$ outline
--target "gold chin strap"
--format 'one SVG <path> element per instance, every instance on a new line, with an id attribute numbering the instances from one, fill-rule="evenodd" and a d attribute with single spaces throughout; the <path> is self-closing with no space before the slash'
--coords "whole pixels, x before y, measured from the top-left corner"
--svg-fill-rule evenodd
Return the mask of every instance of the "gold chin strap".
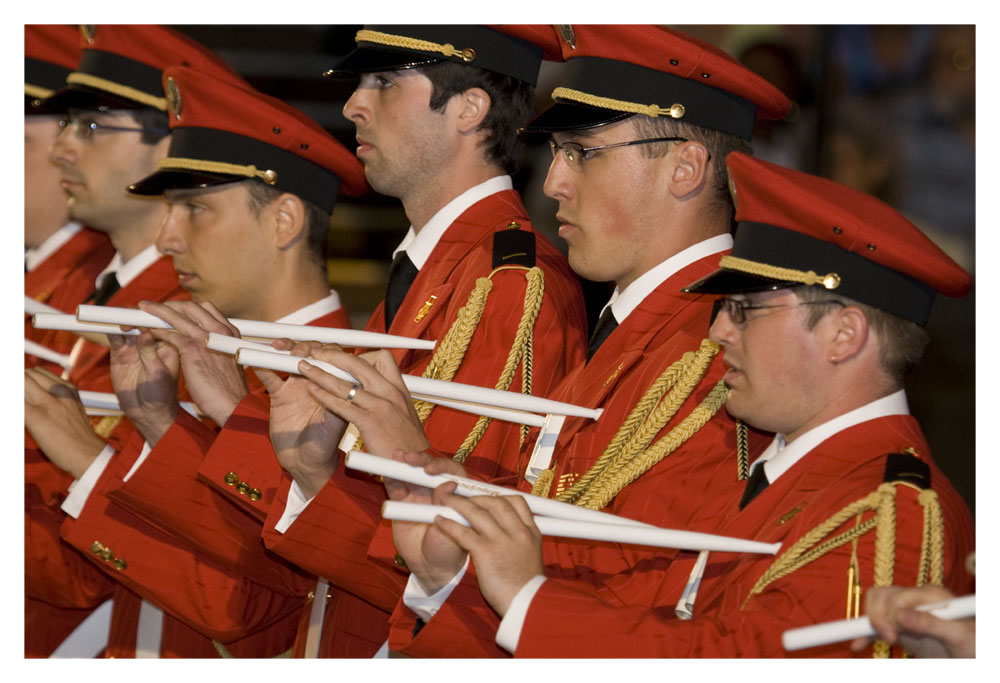
<path id="1" fill-rule="evenodd" d="M 108 92 L 115 95 L 139 102 L 162 111 L 167 111 L 167 101 L 165 97 L 154 96 L 140 90 L 82 72 L 73 72 L 66 79 L 67 84 L 79 84 Z"/>
<path id="2" fill-rule="evenodd" d="M 723 382 L 718 382 L 706 398 L 669 432 L 650 447 L 652 440 L 677 413 L 680 407 L 695 390 L 720 349 L 716 342 L 705 339 L 697 351 L 688 352 L 666 369 L 636 405 L 593 466 L 570 487 L 555 496 L 556 500 L 599 510 L 606 506 L 622 489 L 671 453 L 708 422 L 725 402 L 727 391 Z M 547 470 L 536 481 L 531 493 L 547 497 L 553 475 Z"/>
<path id="3" fill-rule="evenodd" d="M 475 50 L 471 48 L 459 49 L 448 43 L 440 44 L 429 41 L 403 36 L 373 31 L 365 29 L 358 31 L 355 38 L 356 42 L 368 42 L 415 51 L 439 53 L 446 57 L 455 56 L 468 63 L 474 60 L 476 56 Z"/>
<path id="4" fill-rule="evenodd" d="M 682 118 L 685 113 L 684 105 L 676 103 L 667 108 L 662 107 L 656 104 L 642 104 L 599 96 L 564 87 L 556 87 L 550 96 L 554 99 L 564 99 L 578 102 L 595 107 L 637 114 L 642 114 L 652 117 L 666 116 L 676 119 Z"/>
<path id="5" fill-rule="evenodd" d="M 755 584 L 741 605 L 742 610 L 753 596 L 761 594 L 769 584 L 794 572 L 848 542 L 852 543 L 875 528 L 875 545 L 873 586 L 892 586 L 895 560 L 896 526 L 896 487 L 905 486 L 921 491 L 917 500 L 924 510 L 924 531 L 917 580 L 917 586 L 926 584 L 941 585 L 943 580 L 944 528 L 937 494 L 932 489 L 920 489 L 907 482 L 898 481 L 882 484 L 871 494 L 847 506 L 804 535 L 776 558 Z M 848 582 L 847 609 L 851 610 L 855 604 L 860 604 L 860 580 L 855 562 L 848 562 Z M 890 646 L 884 641 L 876 641 L 873 650 L 874 658 L 887 658 L 890 653 Z M 854 517 L 855 526 L 830 538 L 830 534 Z M 865 512 L 875 512 L 868 519 L 861 521 Z"/>
<path id="6" fill-rule="evenodd" d="M 243 165 L 197 159 L 174 157 L 165 157 L 158 162 L 158 169 L 165 170 L 199 171 L 203 172 L 242 176 L 249 178 L 259 178 L 269 185 L 274 185 L 279 177 L 275 170 L 261 170 L 253 165 Z"/>
<path id="7" fill-rule="evenodd" d="M 829 273 L 825 275 L 819 275 L 813 271 L 802 271 L 774 266 L 729 255 L 724 255 L 720 260 L 719 266 L 724 269 L 738 271 L 771 279 L 795 282 L 800 282 L 806 285 L 821 285 L 829 290 L 834 290 L 841 284 L 841 277 L 836 273 Z"/>

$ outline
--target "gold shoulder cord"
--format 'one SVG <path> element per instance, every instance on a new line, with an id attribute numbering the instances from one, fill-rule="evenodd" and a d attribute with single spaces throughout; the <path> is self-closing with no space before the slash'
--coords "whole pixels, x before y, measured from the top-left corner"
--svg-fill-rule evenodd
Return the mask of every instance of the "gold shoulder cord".
<path id="1" fill-rule="evenodd" d="M 741 420 L 736 420 L 736 427 L 737 459 L 737 479 L 742 481 L 749 479 L 749 459 L 748 430 L 747 425 Z"/>
<path id="2" fill-rule="evenodd" d="M 519 365 L 522 369 L 521 393 L 532 394 L 533 344 L 533 329 L 541 307 L 544 291 L 544 272 L 538 267 L 502 266 L 493 270 L 488 277 L 478 279 L 464 307 L 459 310 L 456 319 L 440 342 L 422 376 L 428 378 L 451 381 L 464 360 L 468 347 L 480 321 L 492 286 L 492 276 L 503 270 L 524 270 L 527 284 L 522 315 L 504 367 L 494 388 L 505 391 L 509 389 Z M 481 415 L 453 459 L 463 463 L 481 439 L 492 418 Z M 414 404 L 419 420 L 424 423 L 436 404 L 417 400 Z M 522 425 L 520 439 L 522 444 L 527 435 L 528 426 Z M 364 449 L 360 438 L 355 448 Z"/>
<path id="3" fill-rule="evenodd" d="M 920 586 L 926 584 L 941 585 L 943 578 L 944 528 L 938 496 L 932 489 L 920 489 L 907 482 L 897 481 L 881 484 L 876 491 L 844 508 L 797 540 L 792 546 L 778 556 L 758 580 L 741 605 L 742 610 L 752 597 L 762 593 L 766 587 L 775 581 L 788 575 L 846 543 L 853 542 L 875 528 L 875 557 L 872 583 L 876 586 L 888 586 L 892 584 L 895 561 L 896 523 L 896 494 L 898 486 L 908 486 L 920 491 L 918 501 L 924 511 L 923 537 L 916 584 Z M 848 583 L 847 606 L 848 614 L 860 607 L 860 579 L 857 575 L 857 563 L 853 559 L 848 564 Z M 888 658 L 890 646 L 884 641 L 876 641 L 872 655 L 876 658 Z M 829 535 L 853 517 L 857 518 L 853 527 L 829 539 Z M 864 512 L 875 512 L 873 516 L 861 522 Z"/>
<path id="4" fill-rule="evenodd" d="M 650 448 L 651 441 L 676 414 L 680 407 L 695 390 L 720 348 L 714 341 L 704 340 L 697 351 L 687 352 L 660 375 L 636 405 L 593 466 L 570 487 L 555 496 L 556 500 L 598 510 L 604 507 L 625 487 L 675 450 L 710 420 L 724 403 L 727 391 L 723 382 L 718 382 L 705 399 L 685 418 Z M 536 481 L 531 493 L 547 497 L 553 476 L 550 471 L 545 471 Z"/>
<path id="5" fill-rule="evenodd" d="M 103 416 L 97 423 L 93 425 L 94 431 L 103 438 L 107 439 L 122 420 L 122 416 Z"/>

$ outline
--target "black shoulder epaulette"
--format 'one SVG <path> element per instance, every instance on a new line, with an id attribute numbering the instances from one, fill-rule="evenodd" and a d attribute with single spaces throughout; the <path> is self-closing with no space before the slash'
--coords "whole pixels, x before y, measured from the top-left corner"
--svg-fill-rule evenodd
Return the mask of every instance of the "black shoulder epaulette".
<path id="1" fill-rule="evenodd" d="M 510 265 L 516 265 L 531 268 L 535 266 L 536 254 L 535 236 L 533 232 L 517 229 L 521 226 L 515 221 L 511 221 L 505 230 L 494 232 L 493 239 L 492 268 Z"/>
<path id="2" fill-rule="evenodd" d="M 922 489 L 929 489 L 931 485 L 931 473 L 928 465 L 913 454 L 905 452 L 888 454 L 884 478 L 884 482 L 904 481 L 912 484 Z"/>

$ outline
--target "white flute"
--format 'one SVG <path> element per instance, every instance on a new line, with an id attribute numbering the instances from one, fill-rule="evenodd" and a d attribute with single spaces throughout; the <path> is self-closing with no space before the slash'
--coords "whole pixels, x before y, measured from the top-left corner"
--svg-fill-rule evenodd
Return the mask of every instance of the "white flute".
<path id="1" fill-rule="evenodd" d="M 428 401 L 442 406 L 510 422 L 532 426 L 541 427 L 545 418 L 529 412 L 510 410 L 431 397 Z M 288 351 L 278 350 L 268 345 L 216 333 L 210 333 L 205 346 L 209 349 L 234 355 L 241 349 L 249 349 L 291 356 Z"/>
<path id="2" fill-rule="evenodd" d="M 120 415 L 122 412 L 117 395 L 113 393 L 89 391 L 82 390 L 78 392 L 84 408 L 88 409 L 88 414 L 103 414 Z M 180 402 L 181 408 L 195 416 L 200 416 L 201 412 L 195 404 L 191 402 Z"/>
<path id="3" fill-rule="evenodd" d="M 766 554 L 773 555 L 780 549 L 781 543 L 772 544 L 749 540 L 681 530 L 604 524 L 541 516 L 535 516 L 534 521 L 542 535 L 598 541 L 687 550 Z M 471 526 L 462 516 L 450 507 L 393 501 L 385 501 L 382 510 L 383 518 L 392 520 L 431 523 L 436 515 L 441 515 L 467 526 Z"/>
<path id="4" fill-rule="evenodd" d="M 418 398 L 430 397 L 489 406 L 511 410 L 544 414 L 568 415 L 597 419 L 604 409 L 589 409 L 540 397 L 464 384 L 424 378 L 411 375 L 402 375 L 403 380 L 411 395 Z M 240 349 L 237 355 L 237 363 L 265 368 L 299 375 L 298 364 L 302 358 L 249 349 Z M 334 376 L 346 381 L 361 384 L 353 376 L 327 362 L 311 359 L 307 359 L 311 364 Z"/>
<path id="5" fill-rule="evenodd" d="M 26 314 L 31 315 L 38 313 L 62 313 L 62 311 L 54 307 L 34 299 L 28 296 L 25 296 L 25 306 L 24 310 Z"/>
<path id="6" fill-rule="evenodd" d="M 877 635 L 870 622 L 869 618 L 867 616 L 858 618 L 833 621 L 815 625 L 787 630 L 782 635 L 783 646 L 786 650 L 791 651 L 830 644 L 862 637 L 868 637 Z M 915 609 L 928 612 L 941 619 L 954 620 L 975 617 L 975 594 L 935 603 L 917 606 Z"/>
<path id="7" fill-rule="evenodd" d="M 634 520 L 533 495 L 513 489 L 453 475 L 429 475 L 421 468 L 356 450 L 349 452 L 344 462 L 346 467 L 378 476 L 382 476 L 432 489 L 445 482 L 453 482 L 457 484 L 456 494 L 467 497 L 483 495 L 501 496 L 516 495 L 523 497 L 534 514 L 555 518 L 577 520 L 593 523 L 656 529 L 651 525 Z"/>
<path id="8" fill-rule="evenodd" d="M 314 340 L 324 343 L 332 343 L 347 347 L 420 349 L 430 350 L 434 348 L 436 341 L 426 340 L 356 330 L 239 319 L 230 319 L 230 323 L 236 327 L 242 336 L 273 339 L 283 337 L 298 341 Z M 161 319 L 138 309 L 89 305 L 84 304 L 77 307 L 77 319 L 83 322 L 89 322 L 163 329 L 170 329 L 170 325 Z"/>
<path id="9" fill-rule="evenodd" d="M 265 343 L 243 339 L 226 335 L 220 333 L 210 332 L 206 344 L 206 348 L 231 355 L 236 355 L 240 349 L 250 349 L 285 355 L 290 355 L 289 351 L 276 349 Z"/>
<path id="10" fill-rule="evenodd" d="M 60 313 L 36 313 L 33 317 L 33 326 L 37 329 L 63 330 L 78 333 L 115 334 L 119 335 L 134 336 L 139 334 L 139 330 L 123 331 L 116 325 L 87 323 L 81 322 L 73 315 Z"/>
<path id="11" fill-rule="evenodd" d="M 70 359 L 68 355 L 59 353 L 40 344 L 25 338 L 24 343 L 25 353 L 57 364 L 64 368 L 70 367 Z"/>

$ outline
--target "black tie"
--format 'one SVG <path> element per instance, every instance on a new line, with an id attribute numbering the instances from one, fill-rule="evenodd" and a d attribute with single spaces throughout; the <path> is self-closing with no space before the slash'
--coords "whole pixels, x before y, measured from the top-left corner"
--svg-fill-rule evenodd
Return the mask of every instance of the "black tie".
<path id="1" fill-rule="evenodd" d="M 104 275 L 99 286 L 92 295 L 93 302 L 97 305 L 103 305 L 120 289 L 120 285 L 117 279 L 115 272 L 111 272 Z"/>
<path id="2" fill-rule="evenodd" d="M 588 346 L 587 353 L 588 362 L 607 337 L 617 328 L 618 323 L 613 314 L 610 306 L 604 310 L 596 325 Z"/>
<path id="3" fill-rule="evenodd" d="M 749 478 L 742 498 L 739 505 L 741 510 L 769 485 L 769 482 L 764 471 L 763 463 L 755 467 Z"/>
<path id="4" fill-rule="evenodd" d="M 394 258 L 390 270 L 385 299 L 385 326 L 387 331 L 418 272 L 417 269 L 404 251 L 399 251 Z"/>

